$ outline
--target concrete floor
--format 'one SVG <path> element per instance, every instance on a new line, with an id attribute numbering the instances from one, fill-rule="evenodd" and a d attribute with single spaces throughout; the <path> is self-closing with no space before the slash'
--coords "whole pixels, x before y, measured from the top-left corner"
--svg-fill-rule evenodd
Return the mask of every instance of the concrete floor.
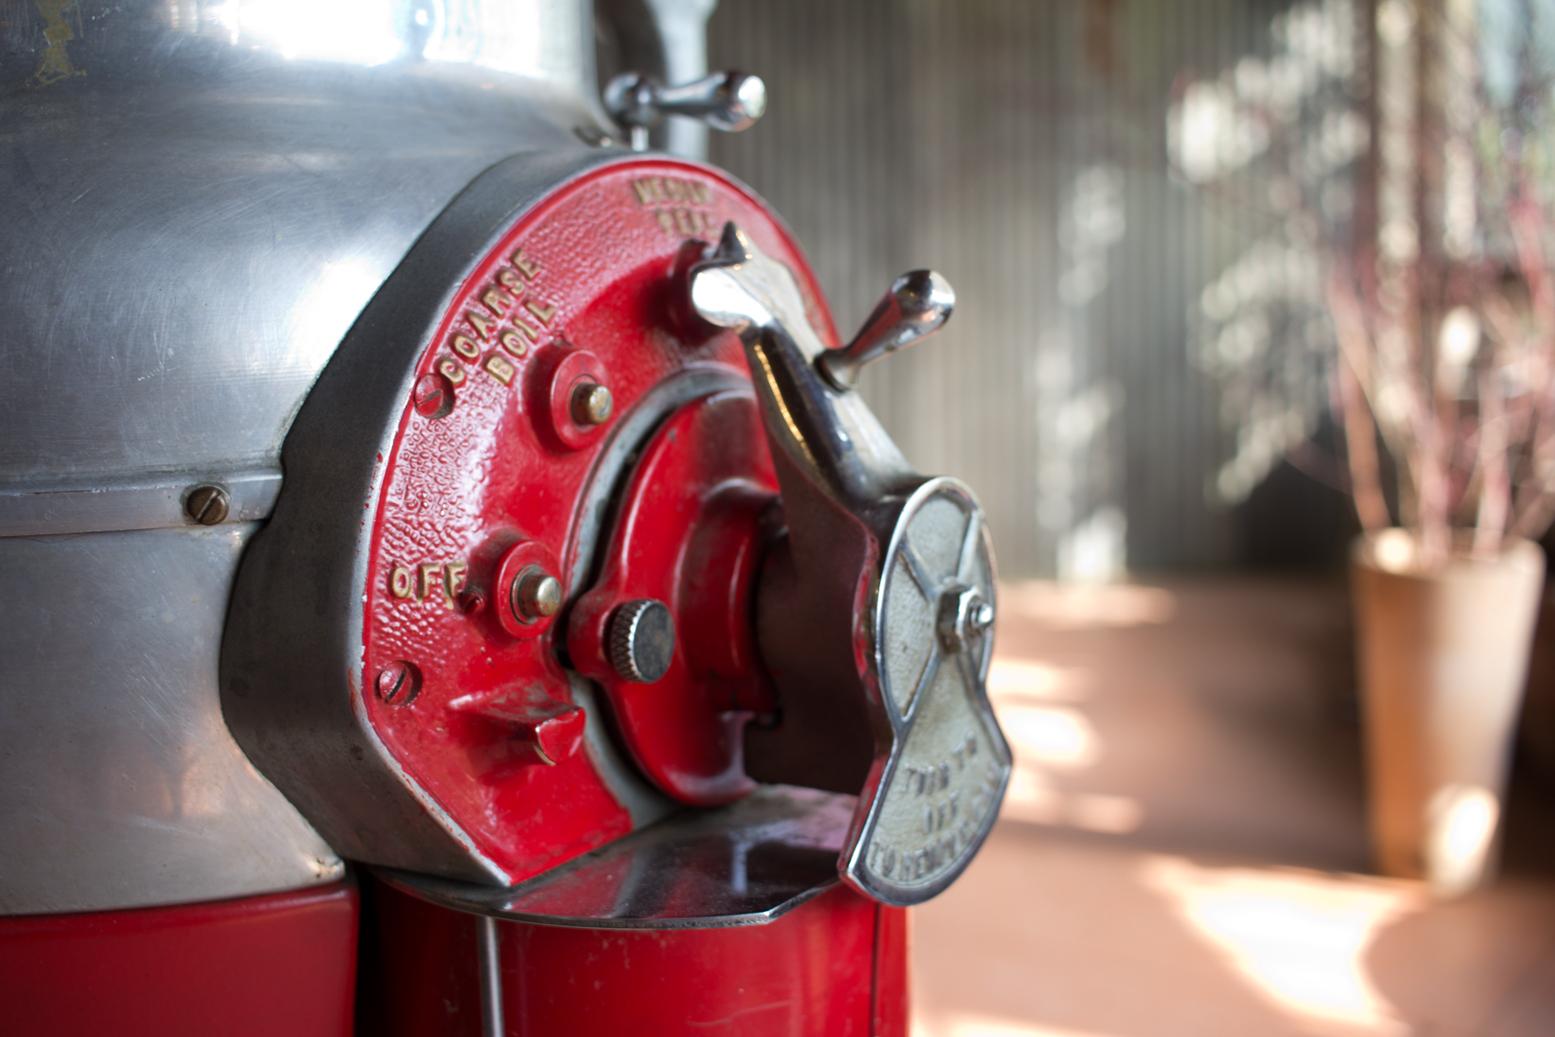
<path id="1" fill-rule="evenodd" d="M 1555 902 L 1548 801 L 1528 800 L 1509 819 L 1508 873 L 1491 892 L 1436 904 L 1418 884 L 1367 876 L 1361 773 L 1344 587 L 1335 583 L 1227 580 L 1084 589 L 1032 584 L 1004 588 L 992 692 L 1018 761 L 1002 819 L 979 859 L 955 888 L 913 913 L 916 1037 L 1431 1034 L 1443 1037 L 1555 1035 Z"/>

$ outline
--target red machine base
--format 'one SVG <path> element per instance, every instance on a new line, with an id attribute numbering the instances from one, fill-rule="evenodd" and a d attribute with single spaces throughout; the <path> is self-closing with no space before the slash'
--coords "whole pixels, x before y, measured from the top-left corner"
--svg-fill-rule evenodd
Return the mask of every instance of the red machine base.
<path id="1" fill-rule="evenodd" d="M 508 1037 L 566 1034 L 578 1037 L 630 1034 L 722 1034 L 758 1037 L 823 1034 L 833 1037 L 904 1037 L 907 1031 L 906 911 L 881 906 L 839 886 L 763 926 L 699 930 L 596 930 L 499 923 L 499 939 L 503 1009 Z M 445 910 L 374 882 L 367 892 L 379 927 L 378 938 L 364 948 L 363 1032 L 405 1037 L 479 1037 L 482 1022 L 477 955 L 477 917 Z"/>
<path id="2" fill-rule="evenodd" d="M 323 888 L 234 900 L 127 911 L 0 918 L 0 997 L 4 1021 L 0 1029 L 13 1037 L 108 1034 L 118 1037 L 169 1037 L 220 1034 L 229 1037 L 348 1037 L 352 1034 L 358 924 L 358 894 L 353 882 Z"/>

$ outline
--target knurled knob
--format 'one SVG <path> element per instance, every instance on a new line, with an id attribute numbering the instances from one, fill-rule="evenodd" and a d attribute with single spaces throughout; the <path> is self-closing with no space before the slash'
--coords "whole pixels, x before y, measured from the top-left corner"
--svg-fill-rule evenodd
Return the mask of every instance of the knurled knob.
<path id="1" fill-rule="evenodd" d="M 608 623 L 607 636 L 608 655 L 613 668 L 624 679 L 635 682 L 652 683 L 663 677 L 673 660 L 675 637 L 673 616 L 663 603 L 652 599 L 639 599 L 624 603 L 616 608 Z"/>

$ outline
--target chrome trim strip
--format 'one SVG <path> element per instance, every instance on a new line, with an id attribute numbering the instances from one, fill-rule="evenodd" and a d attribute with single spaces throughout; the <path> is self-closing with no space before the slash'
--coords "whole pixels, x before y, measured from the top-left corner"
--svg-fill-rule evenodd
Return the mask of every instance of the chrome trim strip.
<path id="1" fill-rule="evenodd" d="M 250 470 L 177 473 L 142 473 L 115 481 L 110 478 L 52 486 L 0 486 L 0 538 L 186 527 L 195 525 L 185 516 L 183 500 L 191 488 L 204 484 L 219 485 L 230 494 L 229 512 L 224 524 L 258 521 L 268 518 L 280 490 L 282 475 L 274 467 Z"/>

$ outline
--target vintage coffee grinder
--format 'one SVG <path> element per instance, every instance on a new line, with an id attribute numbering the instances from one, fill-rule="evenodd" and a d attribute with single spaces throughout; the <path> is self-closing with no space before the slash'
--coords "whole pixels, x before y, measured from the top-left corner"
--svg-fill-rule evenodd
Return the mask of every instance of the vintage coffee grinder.
<path id="1" fill-rule="evenodd" d="M 984 693 L 995 611 L 994 564 L 977 500 L 959 481 L 915 473 L 853 389 L 861 367 L 938 329 L 955 302 L 946 280 L 925 270 L 898 277 L 861 330 L 842 340 L 799 246 L 759 197 L 715 167 L 648 147 L 661 121 L 738 131 L 757 121 L 767 98 L 759 78 L 699 68 L 706 4 L 604 4 L 599 23 L 643 69 L 595 86 L 595 13 L 578 0 L 295 4 L 286 0 L 0 1 L 0 336 L 8 398 L 0 433 L 0 983 L 24 1033 L 903 1034 L 906 1027 L 906 909 L 960 875 L 995 821 L 1011 760 Z"/>

